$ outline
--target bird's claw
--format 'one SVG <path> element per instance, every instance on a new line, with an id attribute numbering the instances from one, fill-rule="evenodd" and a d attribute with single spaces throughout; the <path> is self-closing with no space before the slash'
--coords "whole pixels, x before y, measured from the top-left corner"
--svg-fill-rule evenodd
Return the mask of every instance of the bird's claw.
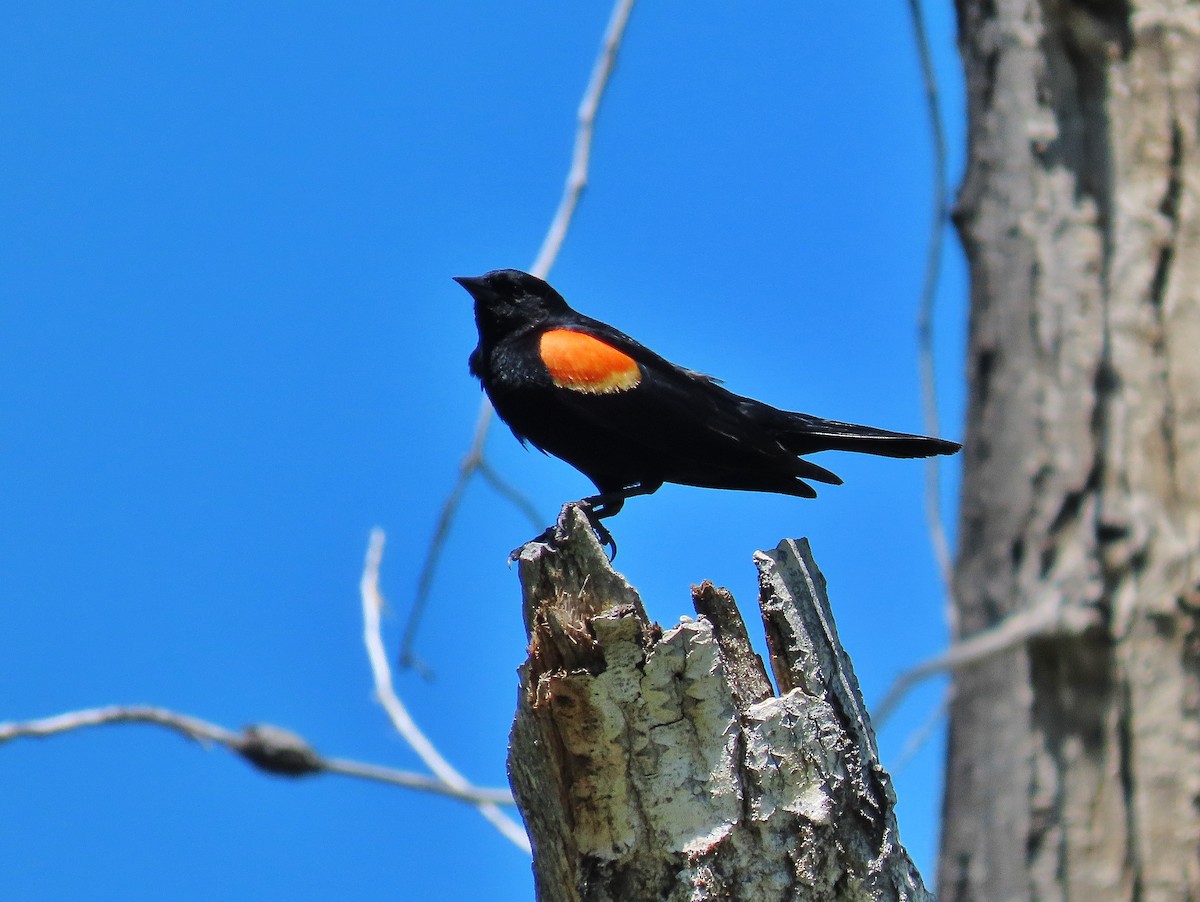
<path id="1" fill-rule="evenodd" d="M 617 545 L 610 531 L 597 521 L 593 521 L 591 524 L 598 537 L 601 547 L 608 549 L 608 559 L 611 564 L 615 560 L 617 553 Z"/>
<path id="2" fill-rule="evenodd" d="M 603 524 L 600 517 L 595 513 L 592 500 L 586 498 L 577 503 L 586 516 L 602 547 L 609 549 L 608 558 L 610 563 L 614 562 L 617 554 L 617 545 L 611 533 Z"/>

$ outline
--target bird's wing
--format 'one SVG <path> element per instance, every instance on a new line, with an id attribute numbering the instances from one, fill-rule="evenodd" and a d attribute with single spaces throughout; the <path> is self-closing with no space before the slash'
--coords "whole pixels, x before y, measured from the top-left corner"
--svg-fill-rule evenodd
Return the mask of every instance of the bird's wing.
<path id="1" fill-rule="evenodd" d="M 734 394 L 723 388 L 719 379 L 675 365 L 623 333 L 601 322 L 580 315 L 579 329 L 628 355 L 649 371 L 661 375 L 672 385 L 689 385 L 692 397 L 706 391 L 721 411 L 728 412 L 732 404 L 739 411 L 735 428 L 741 429 L 747 420 L 768 433 L 793 454 L 806 454 L 829 450 L 838 450 L 901 458 L 915 458 L 954 453 L 962 446 L 951 441 L 827 419 L 807 414 L 777 409 L 767 404 Z M 713 428 L 721 429 L 719 420 Z"/>
<path id="2" fill-rule="evenodd" d="M 755 473 L 787 481 L 798 476 L 837 485 L 841 480 L 830 471 L 798 458 L 773 435 L 770 415 L 783 412 L 727 391 L 711 377 L 677 366 L 609 325 L 581 316 L 559 326 L 552 326 L 539 337 L 539 352 L 558 390 L 553 400 L 561 415 L 587 423 L 589 428 L 611 437 L 611 443 L 634 449 L 648 459 L 674 462 L 675 471 L 664 474 L 668 481 L 708 484 L 725 480 L 731 483 Z"/>

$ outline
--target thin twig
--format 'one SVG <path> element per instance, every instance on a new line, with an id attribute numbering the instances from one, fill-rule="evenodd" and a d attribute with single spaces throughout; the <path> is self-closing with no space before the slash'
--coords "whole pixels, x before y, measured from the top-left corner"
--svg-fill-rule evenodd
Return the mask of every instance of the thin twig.
<path id="1" fill-rule="evenodd" d="M 934 312 L 943 252 L 943 236 L 949 213 L 946 141 L 940 108 L 939 91 L 926 29 L 921 0 L 909 0 L 909 8 L 925 94 L 933 151 L 934 195 L 924 277 L 917 318 L 918 351 L 924 429 L 927 435 L 940 435 L 934 341 Z M 937 456 L 926 458 L 924 504 L 929 535 L 937 567 L 945 592 L 944 616 L 951 636 L 958 636 L 957 610 L 954 603 L 952 578 L 953 564 L 946 530 L 941 512 L 941 463 Z M 911 688 L 940 669 L 925 673 L 921 670 L 925 665 L 918 665 L 897 678 L 875 715 L 879 728 Z M 933 728 L 928 723 L 917 733 L 927 735 Z M 940 708 L 934 715 L 939 718 L 943 712 Z"/>
<path id="2" fill-rule="evenodd" d="M 375 528 L 371 533 L 360 584 L 364 625 L 364 642 L 373 675 L 377 699 L 384 708 L 396 730 L 441 782 L 464 793 L 472 792 L 474 787 L 444 759 L 415 723 L 395 692 L 381 633 L 381 615 L 384 603 L 379 587 L 379 573 L 385 539 L 383 531 Z M 529 840 L 523 828 L 500 810 L 495 802 L 480 801 L 475 804 L 481 814 L 515 845 L 531 853 Z"/>
<path id="3" fill-rule="evenodd" d="M 943 235 L 949 212 L 947 181 L 947 149 L 940 107 L 938 86 L 924 22 L 921 0 L 908 0 L 926 98 L 933 149 L 934 198 L 924 280 L 918 315 L 918 341 L 924 426 L 927 435 L 940 434 L 933 332 L 935 306 L 943 249 Z M 946 531 L 941 514 L 939 458 L 935 456 L 926 459 L 925 504 L 930 538 L 942 580 L 949 594 L 952 580 L 952 560 Z M 954 624 L 955 613 L 952 600 L 946 606 L 952 635 L 956 635 Z"/>
<path id="4" fill-rule="evenodd" d="M 543 522 L 534 506 L 522 493 L 500 475 L 486 458 L 481 458 L 478 463 L 477 468 L 480 476 L 499 494 L 504 497 L 525 514 L 526 518 L 533 524 L 535 529 Z"/>
<path id="5" fill-rule="evenodd" d="M 140 705 L 123 706 L 114 705 L 97 708 L 79 710 L 29 721 L 0 723 L 0 744 L 16 738 L 42 738 L 74 730 L 110 724 L 143 723 L 161 726 L 175 731 L 190 739 L 203 743 L 213 743 L 229 746 L 237 741 L 241 735 L 219 725 L 163 708 Z"/>
<path id="6" fill-rule="evenodd" d="M 577 128 L 571 165 L 558 208 L 530 272 L 540 278 L 546 278 L 556 259 L 569 229 L 577 204 L 587 184 L 594 125 L 604 91 L 612 72 L 628 20 L 635 0 L 617 0 L 612 12 L 599 55 L 577 114 Z"/>
<path id="7" fill-rule="evenodd" d="M 529 271 L 540 278 L 547 277 L 564 243 L 580 199 L 587 184 L 595 121 L 618 54 L 635 0 L 616 0 L 606 30 L 602 44 L 577 114 L 577 124 L 571 163 L 560 202 L 537 255 Z M 484 459 L 484 446 L 493 411 L 486 397 L 481 403 L 471 447 L 460 465 L 457 480 L 443 503 L 420 573 L 415 598 L 406 623 L 401 643 L 400 666 L 421 668 L 412 651 L 416 632 L 428 600 L 443 547 L 470 480 L 478 473 L 503 497 L 516 505 L 531 521 L 535 530 L 542 524 L 532 503 L 508 483 L 500 478 Z"/>
<path id="8" fill-rule="evenodd" d="M 399 661 L 402 667 L 412 667 L 423 673 L 427 672 L 416 658 L 412 650 L 415 640 L 416 632 L 431 593 L 433 579 L 453 521 L 471 477 L 479 468 L 483 461 L 484 447 L 492 412 L 492 408 L 485 398 L 478 413 L 471 446 L 460 464 L 459 474 L 454 486 L 444 502 L 437 521 L 418 580 L 417 591 L 403 631 Z M 531 519 L 536 530 L 540 522 L 536 516 Z"/>
<path id="9" fill-rule="evenodd" d="M 439 794 L 476 804 L 483 803 L 514 804 L 508 790 L 454 787 L 426 775 L 345 759 L 320 757 L 301 737 L 276 727 L 260 725 L 236 732 L 214 723 L 159 707 L 137 705 L 113 706 L 80 710 L 28 721 L 0 723 L 0 744 L 19 738 L 44 738 L 76 730 L 108 725 L 138 723 L 163 727 L 205 745 L 221 745 L 263 770 L 279 775 L 297 776 L 305 774 L 331 773 Z"/>
<path id="10" fill-rule="evenodd" d="M 479 787 L 472 786 L 465 790 L 445 783 L 437 778 L 367 763 L 338 758 L 327 758 L 325 770 L 333 773 L 441 794 L 476 804 L 485 802 L 506 805 L 515 804 L 510 790 Z"/>
<path id="11" fill-rule="evenodd" d="M 938 725 L 948 713 L 954 690 L 952 685 L 946 685 L 938 703 L 924 720 L 908 737 L 896 761 L 889 768 L 890 775 L 894 778 L 904 771 L 934 734 Z"/>

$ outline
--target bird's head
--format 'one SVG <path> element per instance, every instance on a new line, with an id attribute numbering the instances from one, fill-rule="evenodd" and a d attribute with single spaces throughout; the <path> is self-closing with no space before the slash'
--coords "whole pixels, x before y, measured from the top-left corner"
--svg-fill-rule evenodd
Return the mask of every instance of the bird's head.
<path id="1" fill-rule="evenodd" d="M 478 277 L 453 277 L 457 282 L 472 295 L 475 303 L 475 317 L 481 340 L 494 341 L 515 331 L 540 325 L 569 309 L 563 298 L 546 282 L 530 274 L 514 269 L 493 270 Z"/>

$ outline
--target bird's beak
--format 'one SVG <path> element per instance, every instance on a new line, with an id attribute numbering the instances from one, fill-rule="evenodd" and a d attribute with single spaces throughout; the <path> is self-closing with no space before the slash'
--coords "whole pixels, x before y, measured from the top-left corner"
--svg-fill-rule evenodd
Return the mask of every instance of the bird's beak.
<path id="1" fill-rule="evenodd" d="M 482 277 L 453 277 L 453 280 L 459 284 L 474 297 L 478 297 L 486 291 L 486 283 Z"/>

